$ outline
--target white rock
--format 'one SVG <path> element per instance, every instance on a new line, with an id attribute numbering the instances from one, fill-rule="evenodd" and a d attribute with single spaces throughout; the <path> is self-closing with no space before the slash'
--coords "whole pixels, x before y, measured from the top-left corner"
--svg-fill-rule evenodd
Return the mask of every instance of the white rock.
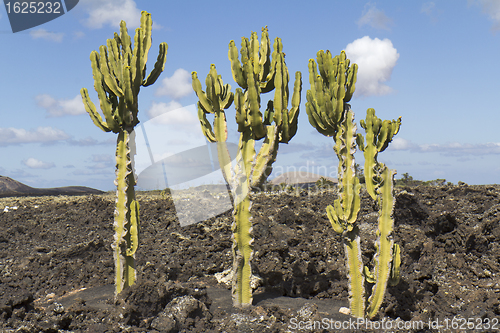
<path id="1" fill-rule="evenodd" d="M 350 313 L 350 309 L 345 307 L 342 307 L 339 309 L 339 313 L 346 314 L 344 315 L 349 315 Z"/>

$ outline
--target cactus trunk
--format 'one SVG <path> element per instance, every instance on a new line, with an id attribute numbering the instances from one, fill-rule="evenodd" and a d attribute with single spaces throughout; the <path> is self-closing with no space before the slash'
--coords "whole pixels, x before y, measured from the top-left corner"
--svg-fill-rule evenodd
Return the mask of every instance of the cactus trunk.
<path id="1" fill-rule="evenodd" d="M 130 148 L 130 142 L 131 136 L 129 130 L 124 130 L 118 133 L 116 156 L 116 175 L 115 184 L 117 187 L 117 196 L 114 217 L 114 241 L 112 245 L 116 269 L 115 274 L 115 279 L 116 293 L 121 292 L 126 287 L 134 284 L 136 279 L 135 254 L 138 246 L 139 220 L 139 205 L 135 199 L 135 191 L 134 187 L 136 183 L 134 174 Z"/>
<path id="2" fill-rule="evenodd" d="M 247 194 L 241 201 L 237 203 L 233 213 L 234 219 L 232 228 L 233 234 L 233 273 L 232 290 L 233 304 L 236 306 L 251 306 L 253 298 L 252 296 L 251 279 L 252 273 L 251 262 L 253 251 L 252 218 L 250 213 L 251 205 L 251 200 Z"/>
<path id="3" fill-rule="evenodd" d="M 361 247 L 360 243 L 359 230 L 358 226 L 355 226 L 352 231 L 345 233 L 343 237 L 344 248 L 348 273 L 349 285 L 349 299 L 351 314 L 356 317 L 360 318 L 364 317 L 365 307 L 365 289 L 364 287 L 365 281 L 363 273 L 363 264 L 361 256 Z"/>

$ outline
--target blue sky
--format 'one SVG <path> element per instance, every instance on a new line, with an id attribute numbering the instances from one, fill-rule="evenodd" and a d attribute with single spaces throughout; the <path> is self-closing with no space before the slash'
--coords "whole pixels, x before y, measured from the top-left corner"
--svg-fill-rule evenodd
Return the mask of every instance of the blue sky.
<path id="1" fill-rule="evenodd" d="M 351 61 L 359 64 L 357 89 L 351 104 L 358 122 L 365 117 L 367 108 L 374 108 L 378 117 L 392 120 L 402 115 L 401 131 L 387 150 L 379 155 L 379 159 L 398 172 L 397 178 L 407 172 L 416 179 L 428 180 L 442 178 L 455 183 L 484 184 L 500 183 L 500 66 L 498 62 L 500 51 L 500 0 L 420 1 L 389 2 L 345 1 L 253 1 L 251 6 L 248 2 L 226 1 L 182 1 L 82 0 L 72 11 L 52 21 L 19 33 L 12 33 L 5 9 L 0 9 L 0 37 L 4 46 L 0 56 L 1 72 L 0 173 L 34 187 L 81 185 L 106 190 L 113 190 L 116 134 L 103 132 L 94 125 L 84 109 L 79 92 L 85 86 L 97 106 L 99 101 L 94 90 L 89 55 L 117 31 L 120 20 L 126 20 L 130 35 L 138 25 L 141 9 L 150 12 L 154 21 L 153 40 L 148 65 L 151 70 L 158 53 L 158 43 L 168 43 L 167 62 L 163 73 L 155 84 L 141 89 L 139 97 L 139 118 L 145 126 L 156 160 L 205 144 L 193 106 L 198 101 L 191 87 L 191 72 L 195 70 L 203 83 L 212 62 L 225 81 L 235 88 L 227 55 L 229 41 L 234 39 L 239 49 L 240 38 L 268 25 L 270 38 L 281 37 L 291 78 L 297 70 L 302 72 L 303 82 L 298 132 L 288 145 L 281 145 L 271 178 L 284 171 L 301 170 L 335 177 L 337 165 L 332 139 L 322 136 L 309 124 L 305 110 L 305 93 L 309 88 L 307 64 L 322 49 L 338 54 L 344 49 Z M 136 163 L 139 172 L 149 165 L 139 135 Z M 233 107 L 228 110 L 229 141 L 238 142 Z M 362 154 L 356 153 L 357 162 L 363 164 Z M 154 123 L 163 125 L 156 130 Z"/>

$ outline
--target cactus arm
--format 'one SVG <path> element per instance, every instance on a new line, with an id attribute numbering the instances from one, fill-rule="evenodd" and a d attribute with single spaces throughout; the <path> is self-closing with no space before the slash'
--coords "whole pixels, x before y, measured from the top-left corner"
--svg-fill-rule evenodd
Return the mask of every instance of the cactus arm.
<path id="1" fill-rule="evenodd" d="M 115 119 L 113 115 L 112 104 L 109 100 L 103 85 L 103 76 L 100 70 L 99 63 L 99 55 L 96 51 L 92 51 L 90 58 L 93 71 L 94 83 L 94 87 L 98 95 L 99 100 L 101 109 L 106 120 L 107 127 L 115 133 L 119 132 L 119 125 Z"/>
<path id="2" fill-rule="evenodd" d="M 131 44 L 131 39 L 128 33 L 126 25 L 126 22 L 122 20 L 120 23 L 120 39 L 122 47 L 122 58 L 124 58 L 126 53 L 132 53 Z"/>
<path id="3" fill-rule="evenodd" d="M 255 75 L 259 75 L 261 73 L 261 69 L 259 55 L 259 45 L 258 36 L 256 32 L 252 32 L 251 34 L 250 43 L 250 51 L 249 49 L 250 61 L 252 62 L 253 72 Z"/>
<path id="4" fill-rule="evenodd" d="M 255 163 L 253 169 L 251 180 L 251 187 L 256 187 L 261 186 L 271 173 L 272 171 L 272 165 L 275 161 L 277 156 L 279 141 L 279 137 L 278 139 L 279 132 L 275 125 L 267 126 L 267 133 L 257 156 L 255 159 Z"/>
<path id="5" fill-rule="evenodd" d="M 259 65 L 261 70 L 259 74 L 259 80 L 262 82 L 268 81 L 266 83 L 270 80 L 269 74 L 270 72 L 270 43 L 267 26 L 262 29 L 261 40 L 259 57 Z M 261 88 L 265 88 L 265 86 L 261 86 Z"/>
<path id="6" fill-rule="evenodd" d="M 123 79 L 120 62 L 120 56 L 119 47 L 116 40 L 114 39 L 108 39 L 107 41 L 108 59 L 108 63 L 110 71 L 114 77 L 116 77 L 117 82 L 121 82 L 124 80 Z"/>
<path id="7" fill-rule="evenodd" d="M 100 56 L 99 63 L 100 67 L 100 71 L 103 76 L 104 82 L 111 93 L 117 96 L 123 96 L 123 90 L 119 87 L 114 75 L 112 75 L 110 67 L 113 65 L 108 66 L 109 61 L 108 56 L 107 48 L 103 45 L 98 49 L 100 50 L 99 54 Z"/>
<path id="8" fill-rule="evenodd" d="M 283 110 L 287 108 L 288 94 L 288 80 L 286 67 L 283 69 L 284 61 L 283 56 L 281 53 L 279 58 L 276 64 L 276 72 L 274 81 L 275 89 L 273 105 L 274 105 L 274 120 L 276 125 L 280 126 L 282 121 L 282 116 Z"/>
<path id="9" fill-rule="evenodd" d="M 95 107 L 88 94 L 88 92 L 86 88 L 82 88 L 80 91 L 82 98 L 83 103 L 87 112 L 90 116 L 95 125 L 105 132 L 110 132 L 111 130 L 103 120 L 99 113 L 97 111 Z"/>
<path id="10" fill-rule="evenodd" d="M 363 275 L 364 273 L 365 279 L 368 283 L 372 283 L 372 284 L 376 283 L 375 275 L 371 272 L 367 266 L 364 266 Z"/>
<path id="11" fill-rule="evenodd" d="M 125 107 L 121 109 L 122 113 L 121 114 L 121 118 L 123 119 L 123 123 L 127 126 L 129 126 L 132 124 L 133 118 L 131 114 L 130 106 L 134 104 L 134 94 L 132 89 L 131 78 L 131 66 L 124 66 L 124 83 L 123 81 L 124 88 L 124 97 Z M 130 58 L 130 55 L 127 56 Z"/>
<path id="12" fill-rule="evenodd" d="M 238 125 L 238 132 L 243 133 L 248 125 L 247 115 L 246 113 L 244 99 L 245 101 L 245 96 L 241 89 L 242 88 L 237 88 L 236 91 L 234 100 L 235 104 L 236 114 L 235 118 Z"/>
<path id="13" fill-rule="evenodd" d="M 198 107 L 198 116 L 202 130 L 203 133 L 209 142 L 216 142 L 216 138 L 211 125 L 207 118 L 206 119 L 206 114 L 202 108 L 200 104 L 200 102 L 197 103 Z"/>
<path id="14" fill-rule="evenodd" d="M 354 116 L 353 112 L 349 110 L 337 133 L 336 144 L 334 149 L 339 159 L 339 182 L 341 186 L 339 186 L 339 196 L 341 200 L 343 208 L 343 218 L 348 223 L 353 223 L 357 220 L 357 215 L 360 209 L 360 200 L 359 193 L 360 189 L 359 180 L 355 173 L 355 163 L 354 154 L 356 150 L 356 125 L 354 122 Z"/>
<path id="15" fill-rule="evenodd" d="M 264 127 L 262 121 L 262 114 L 260 111 L 260 94 L 254 78 L 254 74 L 252 72 L 252 67 L 247 64 L 245 67 L 247 76 L 248 84 L 248 89 L 247 93 L 249 106 L 249 111 L 248 118 L 250 122 L 250 126 L 252 127 L 252 131 L 256 140 L 263 138 L 265 135 Z"/>
<path id="16" fill-rule="evenodd" d="M 380 181 L 375 177 L 377 176 L 376 163 L 376 157 L 378 153 L 375 144 L 374 146 L 375 137 L 373 121 L 373 116 L 372 109 L 368 109 L 366 122 L 361 123 L 366 133 L 366 145 L 362 148 L 361 146 L 360 148 L 364 153 L 365 161 L 364 165 L 364 169 L 366 188 L 372 199 L 376 200 L 376 187 Z"/>
<path id="17" fill-rule="evenodd" d="M 395 171 L 385 167 L 382 173 L 382 185 L 379 189 L 380 195 L 380 207 L 376 246 L 377 251 L 374 258 L 376 263 L 375 270 L 375 275 L 376 283 L 373 288 L 372 294 L 368 300 L 367 316 L 372 319 L 377 313 L 382 303 L 387 286 L 391 271 L 393 256 L 393 245 L 392 234 L 394 221 L 393 216 L 394 205 L 393 186 Z"/>
<path id="18" fill-rule="evenodd" d="M 358 65 L 356 64 L 352 64 L 354 65 L 350 67 L 350 69 L 348 73 L 347 81 L 346 94 L 344 98 L 344 102 L 348 103 L 351 99 L 354 93 L 355 89 L 355 85 L 357 78 Z"/>
<path id="19" fill-rule="evenodd" d="M 151 18 L 151 14 L 143 11 L 141 13 L 141 21 L 140 25 L 142 32 L 142 40 L 138 42 L 141 43 L 141 59 L 143 59 L 141 69 L 141 77 L 145 77 L 146 64 L 148 59 L 148 55 L 150 48 L 152 44 L 152 25 L 153 23 Z"/>
<path id="20" fill-rule="evenodd" d="M 395 286 L 399 283 L 400 277 L 400 267 L 401 263 L 400 254 L 400 248 L 398 244 L 394 244 L 393 251 L 393 256 L 391 266 L 391 272 L 388 283 L 389 286 Z"/>
<path id="21" fill-rule="evenodd" d="M 166 61 L 166 57 L 168 48 L 167 44 L 163 42 L 164 43 L 160 43 L 159 48 L 159 53 L 153 69 L 145 80 L 143 81 L 142 86 L 146 87 L 155 83 L 158 78 L 162 72 L 163 72 Z"/>
<path id="22" fill-rule="evenodd" d="M 361 122 L 361 126 L 365 129 L 366 135 L 366 143 L 358 140 L 358 147 L 364 152 L 365 162 L 364 167 L 365 179 L 367 191 L 374 200 L 377 200 L 377 189 L 381 184 L 380 173 L 383 169 L 382 164 L 377 161 L 378 153 L 384 151 L 392 140 L 399 130 L 401 122 L 401 117 L 396 121 L 394 120 L 390 121 L 386 120 L 382 122 L 375 114 L 375 110 L 371 107 L 367 112 L 366 120 Z"/>
<path id="23" fill-rule="evenodd" d="M 283 132 L 280 139 L 280 143 L 288 143 L 295 135 L 297 131 L 298 117 L 300 109 L 301 94 L 302 88 L 302 81 L 300 72 L 296 72 L 294 85 L 294 89 L 292 97 L 292 107 L 289 112 L 284 111 L 284 117 L 286 114 L 286 121 L 284 120 L 282 125 L 283 129 Z"/>
<path id="24" fill-rule="evenodd" d="M 213 113 L 214 111 L 211 104 L 206 95 L 202 90 L 202 87 L 200 82 L 197 76 L 197 72 L 192 71 L 192 86 L 199 100 L 199 104 L 203 109 L 205 112 L 209 113 Z"/>
<path id="25" fill-rule="evenodd" d="M 272 100 L 269 100 L 264 115 L 263 124 L 266 125 L 266 126 L 271 124 L 274 118 L 274 105 Z"/>
<path id="26" fill-rule="evenodd" d="M 219 110 L 215 112 L 214 123 L 214 132 L 216 139 L 217 142 L 225 142 L 227 139 L 227 128 L 226 117 L 224 111 Z"/>
<path id="27" fill-rule="evenodd" d="M 238 58 L 238 51 L 235 45 L 234 40 L 231 40 L 229 44 L 229 50 L 228 55 L 229 59 L 231 62 L 231 68 L 234 81 L 243 89 L 247 89 L 247 84 L 242 67 Z"/>
<path id="28" fill-rule="evenodd" d="M 326 136 L 334 136 L 335 132 L 325 126 L 322 121 L 318 114 L 317 110 L 316 110 L 313 102 L 309 102 L 310 101 L 309 96 L 311 91 L 307 91 L 306 97 L 308 98 L 308 102 L 307 101 L 305 105 L 306 107 L 306 112 L 308 116 L 308 119 L 311 125 L 320 133 Z"/>
<path id="29" fill-rule="evenodd" d="M 256 151 L 255 150 L 255 141 L 252 136 L 251 131 L 246 131 L 240 134 L 240 139 L 239 150 L 242 155 L 242 162 L 244 166 L 244 170 L 246 178 L 250 185 L 252 172 L 254 167 Z"/>
<path id="30" fill-rule="evenodd" d="M 137 28 L 135 32 L 134 41 L 134 47 L 131 60 L 131 68 L 130 72 L 132 77 L 130 78 L 132 91 L 135 96 L 138 93 L 143 80 L 143 76 L 145 64 L 145 60 L 143 57 L 144 52 L 143 47 L 143 31 L 141 28 Z"/>
<path id="31" fill-rule="evenodd" d="M 132 200 L 130 207 L 131 211 L 130 216 L 130 246 L 126 250 L 126 256 L 134 256 L 138 248 L 139 240 L 139 211 L 140 205 L 136 200 Z"/>
<path id="32" fill-rule="evenodd" d="M 332 205 L 328 205 L 326 209 L 327 211 L 327 217 L 328 217 L 335 232 L 339 233 L 337 234 L 342 234 L 344 230 L 344 226 L 342 225 L 338 215 Z"/>

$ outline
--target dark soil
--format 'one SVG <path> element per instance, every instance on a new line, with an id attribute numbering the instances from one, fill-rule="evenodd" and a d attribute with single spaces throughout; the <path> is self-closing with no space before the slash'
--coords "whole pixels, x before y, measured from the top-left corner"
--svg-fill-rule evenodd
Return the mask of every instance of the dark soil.
<path id="1" fill-rule="evenodd" d="M 254 292 L 254 306 L 248 310 L 233 309 L 228 285 L 218 283 L 215 275 L 231 268 L 231 211 L 198 223 L 181 227 L 171 198 L 149 193 L 139 193 L 141 224 L 141 244 L 137 253 L 138 283 L 113 299 L 114 264 L 111 251 L 114 196 L 110 194 L 82 196 L 0 198 L 0 332 L 332 332 L 341 330 L 326 326 L 309 329 L 308 324 L 346 322 L 351 318 L 338 312 L 341 306 L 348 306 L 347 278 L 341 237 L 334 232 L 326 216 L 325 207 L 336 199 L 333 191 L 303 192 L 297 194 L 287 193 L 255 194 L 252 208 L 255 240 L 253 270 L 261 279 L 260 285 Z M 401 281 L 396 287 L 389 287 L 377 321 L 421 321 L 425 327 L 405 330 L 415 332 L 474 331 L 490 332 L 500 329 L 500 185 L 470 186 L 463 184 L 456 186 L 397 188 L 394 241 L 401 246 Z M 362 191 L 362 208 L 358 219 L 361 229 L 363 260 L 369 265 L 375 252 L 376 206 L 366 193 Z M 436 320 L 443 325 L 440 330 L 433 329 Z M 467 318 L 472 318 L 468 330 L 464 323 Z M 372 331 L 363 326 L 357 332 Z"/>

